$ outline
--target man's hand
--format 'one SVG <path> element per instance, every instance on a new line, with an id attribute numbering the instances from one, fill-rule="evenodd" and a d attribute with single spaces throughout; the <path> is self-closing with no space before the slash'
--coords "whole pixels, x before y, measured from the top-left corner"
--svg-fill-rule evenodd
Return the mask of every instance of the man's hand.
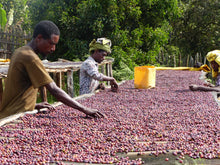
<path id="1" fill-rule="evenodd" d="M 105 116 L 105 115 L 98 111 L 99 110 L 88 108 L 86 107 L 83 112 L 88 116 L 96 118 L 104 118 Z"/>
<path id="2" fill-rule="evenodd" d="M 208 83 L 204 83 L 203 85 L 209 87 L 215 87 L 215 85 L 207 82 Z"/>
<path id="3" fill-rule="evenodd" d="M 111 82 L 110 80 L 111 90 L 111 91 L 116 92 L 118 92 L 118 85 L 115 79 L 114 78 Z"/>
<path id="4" fill-rule="evenodd" d="M 56 108 L 54 107 L 50 104 L 47 102 L 40 102 L 42 103 L 38 103 L 35 105 L 35 109 L 39 110 L 43 108 L 46 108 L 50 110 L 54 110 Z"/>
<path id="5" fill-rule="evenodd" d="M 97 88 L 98 89 L 105 90 L 105 87 L 104 83 L 100 83 Z"/>
<path id="6" fill-rule="evenodd" d="M 194 85 L 190 85 L 189 88 L 189 89 L 193 91 L 197 91 L 198 90 L 198 86 L 193 84 Z"/>

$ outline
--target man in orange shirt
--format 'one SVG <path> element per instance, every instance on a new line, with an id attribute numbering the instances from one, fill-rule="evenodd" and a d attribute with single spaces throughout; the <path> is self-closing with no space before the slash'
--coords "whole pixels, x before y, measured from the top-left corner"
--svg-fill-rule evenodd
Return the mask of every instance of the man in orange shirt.
<path id="1" fill-rule="evenodd" d="M 55 47 L 59 40 L 60 32 L 57 26 L 53 22 L 45 20 L 38 23 L 35 27 L 33 35 L 31 42 L 26 45 L 22 47 L 17 49 L 12 55 L 5 86 L 0 112 L 0 119 L 17 113 L 28 111 L 35 109 L 39 109 L 44 108 L 53 109 L 53 106 L 46 102 L 44 102 L 37 104 L 36 103 L 38 88 L 45 86 L 50 93 L 59 101 L 90 116 L 95 117 L 103 117 L 103 114 L 98 111 L 99 110 L 89 108 L 84 106 L 73 99 L 64 91 L 56 85 L 56 84 L 45 69 L 38 55 L 39 53 L 44 57 L 51 53 L 55 51 Z"/>

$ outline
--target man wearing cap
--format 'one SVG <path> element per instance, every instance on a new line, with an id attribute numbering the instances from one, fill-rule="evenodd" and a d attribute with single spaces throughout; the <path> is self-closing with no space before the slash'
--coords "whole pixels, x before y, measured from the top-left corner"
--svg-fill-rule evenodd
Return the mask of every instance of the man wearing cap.
<path id="1" fill-rule="evenodd" d="M 219 73 L 220 69 L 219 71 L 220 63 L 220 50 L 214 50 L 210 52 L 206 55 L 206 58 L 209 62 L 211 66 L 212 70 L 212 77 L 216 79 L 216 85 L 211 84 L 208 86 L 203 86 L 191 85 L 189 86 L 190 90 L 195 91 L 199 90 L 202 91 L 213 91 L 220 92 L 220 75 Z"/>
<path id="2" fill-rule="evenodd" d="M 101 63 L 104 59 L 104 57 L 111 53 L 111 42 L 109 39 L 103 38 L 98 38 L 97 40 L 93 39 L 91 43 L 89 45 L 89 51 L 90 55 L 82 64 L 80 70 L 80 95 L 85 94 L 91 93 L 95 92 L 96 88 L 97 90 L 99 86 L 99 81 L 110 81 L 110 83 L 112 91 L 117 91 L 118 89 L 118 85 L 116 81 L 113 77 L 109 77 L 101 73 L 99 73 L 98 68 L 98 63 Z"/>

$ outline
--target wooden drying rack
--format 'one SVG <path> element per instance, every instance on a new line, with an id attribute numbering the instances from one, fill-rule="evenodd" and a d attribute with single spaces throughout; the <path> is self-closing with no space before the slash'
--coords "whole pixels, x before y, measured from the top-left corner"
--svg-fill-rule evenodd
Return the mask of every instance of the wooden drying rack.
<path id="1" fill-rule="evenodd" d="M 62 88 L 63 81 L 63 77 L 65 73 L 67 76 L 67 92 L 72 98 L 75 97 L 74 84 L 73 77 L 73 73 L 79 70 L 82 63 L 83 62 L 76 62 L 70 61 L 63 59 L 58 59 L 58 61 L 52 62 L 43 62 L 44 65 L 49 74 L 50 74 L 54 75 L 52 77 L 54 81 L 57 85 L 58 87 Z M 7 74 L 9 65 L 9 62 L 0 62 L 0 103 L 1 103 L 4 86 L 3 88 L 3 81 L 7 78 Z M 101 72 L 102 73 L 106 75 L 111 77 L 113 76 L 112 69 L 112 64 L 114 60 L 115 59 L 107 59 L 100 63 L 99 65 Z M 40 94 L 42 101 L 47 101 L 47 91 L 45 87 L 41 87 L 43 88 L 40 88 Z"/>

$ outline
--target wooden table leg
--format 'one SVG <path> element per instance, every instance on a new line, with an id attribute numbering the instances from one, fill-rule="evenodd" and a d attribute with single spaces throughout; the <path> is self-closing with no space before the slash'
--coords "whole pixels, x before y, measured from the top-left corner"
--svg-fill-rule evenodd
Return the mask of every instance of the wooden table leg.
<path id="1" fill-rule="evenodd" d="M 47 91 L 45 86 L 41 87 L 40 88 L 40 94 L 42 101 L 43 102 L 47 102 Z"/>
<path id="2" fill-rule="evenodd" d="M 108 62 L 105 66 L 106 68 L 106 74 L 109 78 L 110 77 L 109 66 Z M 107 81 L 107 85 L 109 86 L 110 85 L 110 81 Z"/>
<path id="3" fill-rule="evenodd" d="M 72 70 L 68 70 L 67 73 L 67 88 L 68 94 L 71 95 L 69 96 L 73 98 L 75 96 L 74 87 L 73 74 L 73 70 L 71 69 Z"/>
<path id="4" fill-rule="evenodd" d="M 2 84 L 3 79 L 1 77 L 0 82 L 0 107 L 2 102 L 3 88 L 3 82 Z"/>

